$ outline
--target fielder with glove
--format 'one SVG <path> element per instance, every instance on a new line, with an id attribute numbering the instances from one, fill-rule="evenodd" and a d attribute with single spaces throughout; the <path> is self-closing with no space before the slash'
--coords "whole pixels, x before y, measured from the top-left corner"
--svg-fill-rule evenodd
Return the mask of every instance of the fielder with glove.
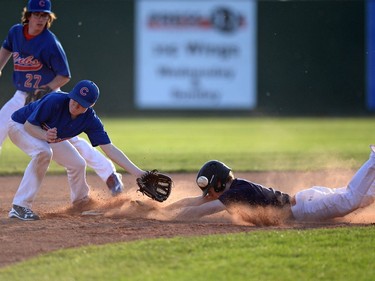
<path id="1" fill-rule="evenodd" d="M 139 187 L 138 191 L 139 191 L 156 201 L 161 202 L 165 201 L 170 195 L 173 184 L 172 179 L 168 176 L 155 170 L 151 170 L 153 171 L 148 171 L 144 174 L 141 177 L 137 178 L 137 183 Z"/>
<path id="2" fill-rule="evenodd" d="M 139 179 L 138 182 L 141 186 L 141 191 L 152 198 L 161 202 L 167 199 L 173 182 L 155 171 L 147 172 L 137 166 L 119 149 L 112 143 L 100 119 L 93 108 L 99 97 L 100 92 L 98 86 L 90 80 L 82 80 L 68 93 L 50 93 L 41 99 L 21 108 L 12 114 L 9 124 L 9 139 L 29 156 L 30 154 L 31 160 L 24 174 L 23 178 L 13 199 L 12 206 L 9 217 L 24 220 L 38 220 L 39 216 L 31 210 L 32 204 L 40 188 L 53 155 L 55 161 L 66 168 L 71 192 L 71 201 L 74 207 L 82 207 L 90 201 L 89 193 L 90 189 L 86 180 L 86 164 L 77 150 L 68 140 L 84 132 L 87 136 L 93 147 L 99 146 L 108 157 L 125 170 Z"/>

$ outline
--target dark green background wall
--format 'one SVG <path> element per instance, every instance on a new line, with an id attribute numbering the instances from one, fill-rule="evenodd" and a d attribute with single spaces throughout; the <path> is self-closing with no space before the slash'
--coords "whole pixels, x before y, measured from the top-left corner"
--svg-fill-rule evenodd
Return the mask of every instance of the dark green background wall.
<path id="1" fill-rule="evenodd" d="M 272 2 L 268 1 L 260 3 L 258 13 L 259 17 L 258 50 L 258 96 L 260 107 L 268 112 L 284 114 L 294 113 L 301 114 L 352 114 L 365 112 L 365 102 L 364 25 L 364 1 L 302 1 Z"/>
<path id="2" fill-rule="evenodd" d="M 240 114 L 291 115 L 358 115 L 367 114 L 365 103 L 365 6 L 364 1 L 262 1 L 258 2 L 258 108 L 251 112 L 236 112 Z M 68 57 L 72 73 L 72 81 L 62 89 L 67 91 L 80 79 L 91 79 L 97 82 L 101 89 L 102 96 L 95 109 L 102 115 L 132 115 L 147 114 L 151 112 L 138 112 L 134 107 L 134 17 L 135 1 L 113 0 L 54 0 L 51 5 L 58 18 L 51 30 L 57 35 L 64 47 Z M 27 1 L 11 0 L 1 0 L 0 41 L 5 37 L 11 25 L 19 22 L 22 10 Z M 0 104 L 4 103 L 13 95 L 14 91 L 11 81 L 11 63 L 7 64 L 0 79 Z M 180 114 L 193 114 L 202 112 L 187 111 Z"/>

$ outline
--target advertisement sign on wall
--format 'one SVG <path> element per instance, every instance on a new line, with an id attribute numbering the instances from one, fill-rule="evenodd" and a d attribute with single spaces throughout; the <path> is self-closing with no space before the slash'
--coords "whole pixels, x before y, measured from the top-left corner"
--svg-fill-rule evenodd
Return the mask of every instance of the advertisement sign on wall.
<path id="1" fill-rule="evenodd" d="M 136 2 L 136 33 L 135 48 L 136 56 L 135 60 L 136 74 L 136 106 L 140 109 L 253 109 L 256 105 L 256 1 L 247 0 L 225 1 L 174 1 L 142 0 Z"/>

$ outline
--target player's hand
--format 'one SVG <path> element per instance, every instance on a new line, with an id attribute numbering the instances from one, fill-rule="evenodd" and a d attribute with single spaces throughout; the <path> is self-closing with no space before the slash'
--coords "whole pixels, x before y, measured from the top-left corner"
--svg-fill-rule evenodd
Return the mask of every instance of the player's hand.
<path id="1" fill-rule="evenodd" d="M 57 136 L 57 128 L 55 127 L 53 128 L 51 128 L 46 131 L 46 141 L 51 143 L 56 142 Z"/>
<path id="2" fill-rule="evenodd" d="M 36 97 L 36 101 L 37 100 L 41 98 L 45 95 L 53 91 L 52 90 L 48 85 L 44 85 L 42 86 L 34 91 L 34 96 Z"/>

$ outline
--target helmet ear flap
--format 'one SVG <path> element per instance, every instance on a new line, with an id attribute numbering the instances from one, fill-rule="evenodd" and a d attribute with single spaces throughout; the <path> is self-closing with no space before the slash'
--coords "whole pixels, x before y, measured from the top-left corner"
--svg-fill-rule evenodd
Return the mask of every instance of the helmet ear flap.
<path id="1" fill-rule="evenodd" d="M 220 180 L 220 178 L 217 182 L 216 186 L 214 188 L 215 192 L 219 193 L 220 192 L 224 191 L 226 183 L 225 185 L 225 182 L 222 183 Z"/>

